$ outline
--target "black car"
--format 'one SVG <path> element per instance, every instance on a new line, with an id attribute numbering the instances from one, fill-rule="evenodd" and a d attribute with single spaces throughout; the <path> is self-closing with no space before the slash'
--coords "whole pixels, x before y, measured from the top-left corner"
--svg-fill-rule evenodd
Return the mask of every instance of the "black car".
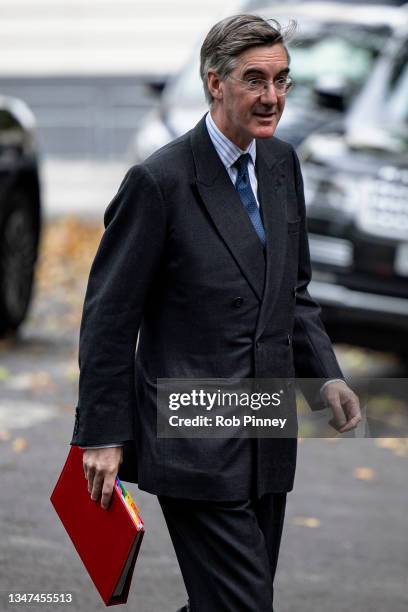
<path id="1" fill-rule="evenodd" d="M 356 343 L 367 347 L 398 351 L 408 356 L 408 31 L 398 35 L 386 49 L 343 125 L 339 125 L 337 130 L 315 134 L 308 138 L 301 149 L 307 206 L 310 248 L 314 272 L 310 290 L 323 307 L 323 316 L 333 340 Z"/>
<path id="2" fill-rule="evenodd" d="M 287 98 L 285 109 L 275 135 L 297 147 L 312 132 L 341 118 L 365 83 L 373 68 L 382 49 L 408 14 L 405 9 L 393 6 L 373 6 L 358 2 L 352 4 L 311 2 L 279 3 L 264 1 L 263 6 L 257 6 L 255 13 L 267 18 L 275 18 L 285 27 L 294 18 L 298 23 L 298 33 L 288 45 L 291 57 L 291 73 L 296 85 Z M 191 60 L 180 73 L 166 84 L 160 104 L 149 113 L 132 141 L 130 154 L 132 161 L 142 161 L 158 148 L 192 128 L 208 108 L 204 98 L 203 88 L 199 75 L 198 49 L 196 49 Z"/>
<path id="3" fill-rule="evenodd" d="M 15 331 L 25 318 L 29 306 L 32 293 L 35 264 L 37 259 L 41 224 L 41 204 L 38 159 L 34 134 L 35 126 L 34 117 L 25 103 L 15 98 L 0 96 L 0 335 Z"/>

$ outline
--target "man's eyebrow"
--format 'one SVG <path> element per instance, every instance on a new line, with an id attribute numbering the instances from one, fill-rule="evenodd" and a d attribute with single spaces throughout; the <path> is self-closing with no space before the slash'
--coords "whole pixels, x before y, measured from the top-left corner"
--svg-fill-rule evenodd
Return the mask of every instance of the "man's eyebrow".
<path id="1" fill-rule="evenodd" d="M 245 71 L 243 75 L 244 76 L 248 75 L 249 74 L 258 74 L 264 76 L 265 74 L 263 70 L 259 68 L 255 67 L 248 67 Z M 280 70 L 277 75 L 284 75 L 282 74 L 288 75 L 290 71 L 290 67 L 285 67 Z"/>

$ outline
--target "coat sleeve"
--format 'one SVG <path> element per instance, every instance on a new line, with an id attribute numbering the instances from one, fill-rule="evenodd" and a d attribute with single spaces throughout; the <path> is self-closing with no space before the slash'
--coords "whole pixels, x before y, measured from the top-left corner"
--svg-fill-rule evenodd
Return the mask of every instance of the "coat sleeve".
<path id="1" fill-rule="evenodd" d="M 160 263 L 165 241 L 166 223 L 164 202 L 158 185 L 146 166 L 133 166 L 126 174 L 117 193 L 105 211 L 104 220 L 105 229 L 90 271 L 83 308 L 79 339 L 79 391 L 74 430 L 71 444 L 88 446 L 93 445 L 112 444 L 133 439 L 132 410 L 135 401 L 134 384 L 134 357 L 137 338 L 145 301 Z"/>
<path id="2" fill-rule="evenodd" d="M 307 232 L 307 225 L 303 182 L 299 160 L 296 151 L 292 149 L 294 169 L 294 176 L 300 216 L 301 220 L 299 238 L 299 256 L 298 275 L 296 291 L 295 316 L 293 343 L 295 370 L 297 378 L 319 379 L 319 381 L 302 382 L 301 388 L 312 409 L 319 409 L 323 408 L 319 392 L 324 381 L 322 379 L 341 379 L 343 375 L 338 363 L 329 337 L 320 318 L 321 308 L 308 292 L 308 286 L 311 279 L 311 269 L 310 256 Z"/>

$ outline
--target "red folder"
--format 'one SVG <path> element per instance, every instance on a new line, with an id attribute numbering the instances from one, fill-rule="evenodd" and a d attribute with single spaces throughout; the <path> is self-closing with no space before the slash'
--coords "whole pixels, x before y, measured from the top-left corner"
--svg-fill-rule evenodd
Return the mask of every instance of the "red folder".
<path id="1" fill-rule="evenodd" d="M 144 525 L 136 507 L 117 478 L 110 505 L 107 510 L 101 509 L 100 502 L 91 500 L 83 468 L 82 459 L 84 450 L 76 446 L 71 446 L 66 462 L 50 498 L 54 507 L 81 559 L 104 602 L 108 606 L 126 602 L 135 565 L 144 533 Z"/>

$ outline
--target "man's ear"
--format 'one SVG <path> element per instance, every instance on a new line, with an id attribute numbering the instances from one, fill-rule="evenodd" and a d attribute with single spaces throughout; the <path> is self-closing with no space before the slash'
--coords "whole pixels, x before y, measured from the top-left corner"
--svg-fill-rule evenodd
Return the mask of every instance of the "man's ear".
<path id="1" fill-rule="evenodd" d="M 221 100 L 223 96 L 223 82 L 217 73 L 213 71 L 209 70 L 207 76 L 207 82 L 209 91 L 211 95 L 214 100 Z"/>

